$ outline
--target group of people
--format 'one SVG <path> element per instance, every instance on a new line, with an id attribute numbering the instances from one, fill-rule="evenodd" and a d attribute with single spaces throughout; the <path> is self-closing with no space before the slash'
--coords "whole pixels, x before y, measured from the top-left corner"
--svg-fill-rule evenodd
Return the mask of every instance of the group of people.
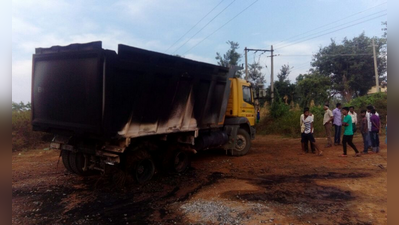
<path id="1" fill-rule="evenodd" d="M 326 148 L 339 145 L 341 145 L 341 134 L 342 128 L 344 126 L 342 140 L 343 152 L 342 157 L 347 157 L 347 144 L 355 151 L 355 156 L 360 156 L 361 154 L 376 153 L 380 153 L 379 131 L 380 133 L 381 124 L 379 115 L 373 106 L 367 106 L 367 110 L 361 110 L 360 132 L 361 132 L 363 139 L 364 147 L 362 152 L 359 152 L 357 148 L 353 143 L 353 135 L 357 130 L 358 118 L 353 106 L 349 107 L 342 107 L 341 103 L 337 103 L 335 109 L 331 111 L 328 104 L 323 105 L 325 111 L 323 119 L 323 123 L 326 132 L 327 140 Z M 303 113 L 300 118 L 302 152 L 309 152 L 308 143 L 309 141 L 311 144 L 311 152 L 322 156 L 322 151 L 317 144 L 313 136 L 314 129 L 313 127 L 314 115 L 309 112 L 309 108 L 305 108 Z M 334 143 L 332 143 L 331 132 L 333 125 L 334 127 Z"/>

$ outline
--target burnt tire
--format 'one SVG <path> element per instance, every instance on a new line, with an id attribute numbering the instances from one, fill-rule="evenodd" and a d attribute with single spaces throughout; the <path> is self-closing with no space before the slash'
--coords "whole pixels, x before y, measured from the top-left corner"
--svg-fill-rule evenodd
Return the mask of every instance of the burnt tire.
<path id="1" fill-rule="evenodd" d="M 173 173 L 181 173 L 187 170 L 191 164 L 190 153 L 186 151 L 180 149 L 181 147 L 177 145 L 171 145 L 166 148 L 166 150 L 162 156 L 161 165 L 161 167 L 164 172 Z"/>
<path id="2" fill-rule="evenodd" d="M 239 128 L 237 132 L 235 148 L 230 150 L 230 154 L 234 156 L 242 156 L 247 154 L 251 146 L 251 139 L 249 134 L 245 129 Z"/>
<path id="3" fill-rule="evenodd" d="M 134 178 L 137 183 L 142 184 L 150 180 L 153 176 L 155 172 L 155 165 L 150 154 L 147 151 L 143 150 L 138 150 L 126 154 L 125 170 Z"/>
<path id="4" fill-rule="evenodd" d="M 185 151 L 176 151 L 173 155 L 173 160 L 171 164 L 172 166 L 171 168 L 173 172 L 181 173 L 185 171 L 189 168 L 190 164 L 190 160 L 189 153 Z"/>
<path id="5" fill-rule="evenodd" d="M 81 176 L 88 176 L 94 174 L 94 171 L 86 170 L 85 172 L 83 169 L 85 162 L 85 158 L 83 154 L 83 153 L 78 152 L 74 152 L 63 150 L 62 153 L 62 157 L 64 166 L 66 167 L 68 171 L 72 172 Z"/>
<path id="6" fill-rule="evenodd" d="M 74 172 L 71 167 L 69 161 L 69 157 L 70 151 L 62 150 L 61 154 L 62 160 L 64 166 L 69 172 L 74 173 Z"/>

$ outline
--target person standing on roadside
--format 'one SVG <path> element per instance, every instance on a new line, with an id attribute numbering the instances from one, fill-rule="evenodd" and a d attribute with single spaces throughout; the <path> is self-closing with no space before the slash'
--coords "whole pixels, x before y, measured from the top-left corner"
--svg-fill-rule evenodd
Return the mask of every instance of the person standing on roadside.
<path id="1" fill-rule="evenodd" d="M 327 104 L 324 105 L 325 114 L 324 112 L 323 124 L 325 128 L 327 140 L 327 143 L 325 147 L 332 147 L 331 132 L 332 127 L 333 115 L 332 111 L 329 109 L 329 105 Z"/>
<path id="2" fill-rule="evenodd" d="M 306 153 L 310 152 L 309 151 L 309 141 L 305 138 L 303 137 L 304 135 L 305 126 L 303 122 L 304 118 L 304 114 L 305 113 L 301 114 L 300 119 L 301 137 L 301 143 L 304 143 L 304 147 L 303 151 Z M 310 142 L 311 148 L 312 153 L 315 153 L 315 149 L 313 144 L 314 143 Z M 309 113 L 309 116 L 311 116 L 313 121 L 314 121 L 314 115 L 311 113 Z M 309 111 L 309 108 L 305 106 L 304 111 Z M 314 131 L 314 127 L 312 130 L 312 134 Z"/>
<path id="3" fill-rule="evenodd" d="M 347 144 L 352 147 L 355 152 L 355 156 L 360 156 L 360 154 L 356 147 L 353 143 L 353 134 L 352 121 L 352 117 L 349 115 L 348 114 L 349 109 L 348 107 L 344 107 L 342 110 L 342 115 L 343 113 L 344 117 L 342 124 L 344 127 L 344 133 L 342 141 L 343 149 L 343 155 L 340 156 L 346 157 L 347 155 Z"/>
<path id="4" fill-rule="evenodd" d="M 372 149 L 371 135 L 371 131 L 372 125 L 370 120 L 371 114 L 371 110 L 375 108 L 374 107 L 370 105 L 368 107 L 367 105 L 366 119 L 367 117 L 368 127 L 369 134 L 368 137 L 368 148 Z M 378 116 L 380 115 L 376 112 L 375 114 Z"/>
<path id="5" fill-rule="evenodd" d="M 379 137 L 380 123 L 380 119 L 378 115 L 376 115 L 376 110 L 372 108 L 371 113 L 370 120 L 372 125 L 371 132 L 371 140 L 374 154 L 375 153 L 379 153 L 380 149 L 379 148 Z"/>
<path id="6" fill-rule="evenodd" d="M 306 141 L 302 141 L 302 151 L 305 151 L 305 143 L 309 140 L 317 151 L 319 156 L 323 155 L 322 154 L 322 152 L 320 149 L 317 145 L 315 140 L 313 136 L 313 116 L 311 115 L 309 115 L 309 110 L 310 109 L 306 108 L 304 110 L 304 116 L 301 120 L 304 125 L 303 138 Z"/>
<path id="7" fill-rule="evenodd" d="M 355 133 L 357 129 L 356 130 L 357 120 L 357 114 L 354 110 L 354 106 L 350 106 L 349 108 L 349 112 L 348 114 L 352 117 L 352 121 L 353 133 Z"/>
<path id="8" fill-rule="evenodd" d="M 336 107 L 333 111 L 333 123 L 335 130 L 334 141 L 334 145 L 340 145 L 340 140 L 342 125 L 342 120 L 341 107 L 341 103 L 337 103 L 336 106 Z"/>
<path id="9" fill-rule="evenodd" d="M 366 116 L 366 110 L 361 110 L 361 116 L 360 131 L 362 135 L 363 140 L 364 148 L 362 152 L 363 154 L 367 154 L 368 152 L 368 139 L 369 133 L 368 128 L 368 124 Z"/>

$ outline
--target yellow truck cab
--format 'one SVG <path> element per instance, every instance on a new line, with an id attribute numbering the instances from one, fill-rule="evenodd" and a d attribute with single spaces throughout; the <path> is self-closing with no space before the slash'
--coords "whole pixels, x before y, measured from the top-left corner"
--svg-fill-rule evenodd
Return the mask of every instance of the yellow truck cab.
<path id="1" fill-rule="evenodd" d="M 231 78 L 231 90 L 227 108 L 226 113 L 226 117 L 246 117 L 248 120 L 251 126 L 255 126 L 255 111 L 253 94 L 252 90 L 251 85 L 248 81 L 242 79 L 236 78 Z"/>
<path id="2" fill-rule="evenodd" d="M 229 97 L 225 115 L 224 128 L 229 137 L 229 141 L 222 147 L 231 155 L 240 156 L 247 154 L 251 146 L 251 140 L 255 138 L 255 118 L 254 93 L 252 88 L 251 83 L 243 79 L 237 78 L 230 78 L 230 95 Z"/>

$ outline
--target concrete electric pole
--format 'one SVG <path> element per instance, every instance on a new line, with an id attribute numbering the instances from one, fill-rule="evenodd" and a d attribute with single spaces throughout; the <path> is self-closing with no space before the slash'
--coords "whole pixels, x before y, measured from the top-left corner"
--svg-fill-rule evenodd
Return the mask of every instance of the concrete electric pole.
<path id="1" fill-rule="evenodd" d="M 249 79 L 248 78 L 248 72 L 247 57 L 247 47 L 245 47 L 245 80 Z"/>
<path id="2" fill-rule="evenodd" d="M 376 84 L 376 88 L 377 92 L 380 92 L 379 83 L 378 69 L 377 66 L 377 59 L 375 47 L 376 47 L 374 41 L 374 39 L 372 39 L 373 54 L 374 58 L 374 68 L 375 76 Z"/>
<path id="3" fill-rule="evenodd" d="M 270 78 L 271 86 L 271 101 L 273 104 L 274 100 L 274 72 L 273 57 L 274 56 L 273 53 L 273 45 L 271 45 L 271 57 L 270 55 L 271 59 L 271 80 Z"/>

